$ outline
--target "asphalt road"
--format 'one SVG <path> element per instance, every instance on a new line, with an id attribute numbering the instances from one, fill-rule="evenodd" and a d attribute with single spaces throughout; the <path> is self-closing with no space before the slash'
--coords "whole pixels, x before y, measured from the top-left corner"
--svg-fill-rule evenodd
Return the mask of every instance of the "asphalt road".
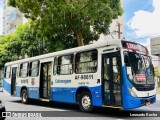
<path id="1" fill-rule="evenodd" d="M 53 102 L 45 102 L 33 100 L 28 104 L 23 104 L 21 103 L 21 99 L 18 97 L 13 97 L 9 95 L 2 92 L 0 92 L 0 99 L 4 102 L 7 112 L 9 112 L 8 114 L 14 116 L 12 117 L 7 117 L 6 120 L 42 120 L 52 120 L 50 119 L 63 120 L 67 119 L 74 120 L 91 120 L 89 119 L 95 120 L 99 119 L 101 120 L 105 119 L 104 120 L 108 119 L 111 120 L 119 120 L 138 119 L 150 120 L 152 119 L 156 120 L 160 119 L 160 117 L 146 117 L 146 112 L 143 111 L 151 111 L 153 112 L 148 112 L 147 114 L 155 116 L 156 114 L 155 110 L 156 111 L 160 111 L 160 101 L 152 105 L 143 107 L 136 109 L 123 111 L 123 110 L 112 109 L 104 108 L 96 108 L 96 110 L 92 113 L 85 113 L 80 111 L 78 106 L 76 105 L 68 104 Z M 133 116 L 135 113 L 142 116 L 143 117 L 137 117 Z M 144 116 L 145 114 L 145 118 Z"/>

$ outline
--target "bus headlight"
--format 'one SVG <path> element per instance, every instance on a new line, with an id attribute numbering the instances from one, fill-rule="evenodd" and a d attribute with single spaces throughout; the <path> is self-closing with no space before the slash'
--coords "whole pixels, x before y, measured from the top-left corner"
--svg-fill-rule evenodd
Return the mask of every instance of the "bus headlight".
<path id="1" fill-rule="evenodd" d="M 128 89 L 130 93 L 132 96 L 133 97 L 137 97 L 136 93 L 135 93 L 129 86 Z"/>

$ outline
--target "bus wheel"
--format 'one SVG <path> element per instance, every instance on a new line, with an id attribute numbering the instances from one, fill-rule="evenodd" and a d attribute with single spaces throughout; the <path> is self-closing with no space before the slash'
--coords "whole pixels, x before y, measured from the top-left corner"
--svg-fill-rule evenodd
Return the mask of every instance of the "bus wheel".
<path id="1" fill-rule="evenodd" d="M 22 103 L 27 104 L 28 102 L 28 94 L 26 89 L 24 89 L 21 94 L 21 97 Z"/>
<path id="2" fill-rule="evenodd" d="M 81 110 L 82 111 L 86 112 L 90 112 L 93 111 L 92 99 L 91 96 L 90 92 L 85 91 L 81 93 L 79 97 L 79 106 Z"/>

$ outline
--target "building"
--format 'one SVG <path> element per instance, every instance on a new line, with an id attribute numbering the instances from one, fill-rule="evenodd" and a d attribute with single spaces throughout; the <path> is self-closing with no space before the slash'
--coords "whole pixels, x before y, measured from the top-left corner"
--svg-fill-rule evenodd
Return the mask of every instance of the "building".
<path id="1" fill-rule="evenodd" d="M 16 28 L 19 24 L 23 24 L 23 15 L 17 8 L 11 7 L 7 5 L 8 0 L 3 0 L 3 31 L 2 29 L 3 33 L 2 34 L 4 35 L 9 34 L 15 32 Z"/>
<path id="2" fill-rule="evenodd" d="M 156 36 L 158 37 L 154 37 L 150 38 L 151 52 L 151 54 L 157 56 L 158 58 L 153 61 L 156 61 L 158 64 L 158 70 L 160 74 L 160 37 L 160 36 Z M 157 80 L 158 87 L 160 87 L 160 76 L 159 74 L 159 78 Z"/>
<path id="3" fill-rule="evenodd" d="M 157 56 L 158 58 L 156 61 L 158 62 L 159 72 L 160 70 L 160 36 L 156 36 L 158 37 L 154 37 L 150 38 L 151 52 L 151 54 Z"/>

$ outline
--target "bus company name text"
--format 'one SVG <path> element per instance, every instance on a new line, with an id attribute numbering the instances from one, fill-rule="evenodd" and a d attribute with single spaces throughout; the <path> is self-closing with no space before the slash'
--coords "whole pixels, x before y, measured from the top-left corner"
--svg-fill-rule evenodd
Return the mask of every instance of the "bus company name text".
<path id="1" fill-rule="evenodd" d="M 23 79 L 22 78 L 21 83 L 28 83 L 28 79 Z"/>
<path id="2" fill-rule="evenodd" d="M 66 84 L 71 83 L 71 80 L 61 80 L 57 79 L 56 78 L 55 83 L 65 83 Z"/>
<path id="3" fill-rule="evenodd" d="M 138 44 L 126 43 L 128 49 L 135 50 L 142 52 L 147 53 L 147 52 L 146 48 L 141 45 Z"/>
<path id="4" fill-rule="evenodd" d="M 89 74 L 91 75 L 77 75 L 75 76 L 75 80 L 84 80 L 93 79 L 93 74 Z"/>

